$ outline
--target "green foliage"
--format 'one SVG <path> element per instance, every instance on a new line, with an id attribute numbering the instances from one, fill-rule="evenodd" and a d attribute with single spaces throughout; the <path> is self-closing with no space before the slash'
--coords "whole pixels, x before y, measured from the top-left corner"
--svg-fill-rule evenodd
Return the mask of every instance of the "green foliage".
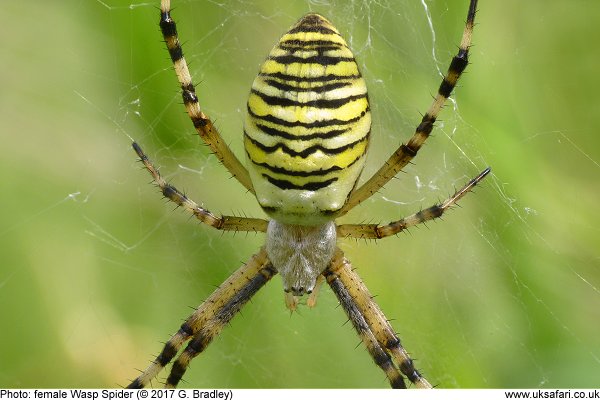
<path id="1" fill-rule="evenodd" d="M 226 173 L 196 137 L 180 102 L 175 76 L 158 29 L 158 10 L 153 4 L 117 1 L 9 2 L 4 7 L 1 113 L 2 139 L 0 305 L 2 325 L 0 387 L 98 387 L 123 385 L 147 364 L 190 311 L 261 245 L 261 235 L 222 235 L 196 223 L 164 202 L 136 161 L 130 141 L 138 140 L 166 177 L 212 211 L 263 216 L 254 199 Z M 598 94 L 600 3 L 585 1 L 481 1 L 470 65 L 456 92 L 456 106 L 446 106 L 435 134 L 411 167 L 377 196 L 348 215 L 344 221 L 390 221 L 443 198 L 489 164 L 495 174 L 442 220 L 376 244 L 349 241 L 341 243 L 429 381 L 442 387 L 598 387 L 600 372 L 600 289 L 598 193 L 600 104 Z M 365 174 L 373 173 L 397 144 L 410 135 L 441 79 L 437 69 L 445 70 L 460 38 L 468 1 L 427 1 L 436 44 L 421 2 L 291 2 L 195 1 L 174 1 L 174 13 L 205 111 L 213 118 L 236 153 L 242 156 L 241 129 L 247 92 L 261 62 L 281 34 L 306 11 L 324 13 L 348 39 L 368 81 L 374 118 L 373 145 Z M 191 367 L 185 386 L 236 387 L 387 387 L 384 375 L 373 365 L 328 288 L 322 292 L 319 307 L 290 316 L 284 306 L 280 279 L 276 277 Z"/>

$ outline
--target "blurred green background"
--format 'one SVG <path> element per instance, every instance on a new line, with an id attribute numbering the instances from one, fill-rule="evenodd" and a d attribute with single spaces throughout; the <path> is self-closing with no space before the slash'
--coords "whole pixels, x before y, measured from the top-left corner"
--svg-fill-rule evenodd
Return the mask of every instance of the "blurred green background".
<path id="1" fill-rule="evenodd" d="M 150 361 L 191 310 L 262 244 L 262 235 L 224 234 L 207 229 L 162 199 L 130 148 L 132 138 L 141 144 L 168 179 L 213 211 L 262 216 L 253 198 L 234 181 L 200 143 L 182 107 L 175 77 L 157 26 L 159 2 L 94 1 L 4 2 L 0 105 L 1 130 L 0 319 L 0 387 L 111 387 L 123 385 Z M 600 387 L 600 220 L 597 208 L 600 185 L 600 118 L 599 79 L 600 1 L 480 1 L 471 64 L 430 141 L 410 167 L 380 193 L 348 215 L 344 220 L 386 222 L 441 200 L 489 164 L 494 174 L 442 220 L 378 243 L 343 241 L 342 245 L 429 381 L 441 387 Z M 186 1 L 174 1 L 174 12 L 202 104 L 237 153 L 242 156 L 241 129 L 247 93 L 258 67 L 279 36 L 304 13 L 315 10 L 327 16 L 348 39 L 367 78 L 374 115 L 374 136 L 365 176 L 371 174 L 401 141 L 408 138 L 429 103 L 461 38 L 467 0 L 329 1 Z M 302 308 L 291 316 L 284 306 L 281 282 L 276 276 L 192 365 L 183 387 L 388 387 L 383 374 L 374 366 L 329 289 L 324 290 L 315 309 Z"/>

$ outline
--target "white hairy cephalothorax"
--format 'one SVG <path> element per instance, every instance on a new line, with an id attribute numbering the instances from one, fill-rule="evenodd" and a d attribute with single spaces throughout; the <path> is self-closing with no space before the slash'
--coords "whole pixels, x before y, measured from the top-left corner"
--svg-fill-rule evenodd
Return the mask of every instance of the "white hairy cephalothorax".
<path id="1" fill-rule="evenodd" d="M 321 275 L 333 257 L 336 247 L 336 227 L 333 221 L 317 226 L 287 225 L 275 220 L 270 220 L 267 228 L 266 249 L 269 258 L 272 264 L 281 275 L 285 291 L 290 292 L 295 296 L 301 296 L 306 293 L 311 293 L 315 287 L 317 277 Z"/>

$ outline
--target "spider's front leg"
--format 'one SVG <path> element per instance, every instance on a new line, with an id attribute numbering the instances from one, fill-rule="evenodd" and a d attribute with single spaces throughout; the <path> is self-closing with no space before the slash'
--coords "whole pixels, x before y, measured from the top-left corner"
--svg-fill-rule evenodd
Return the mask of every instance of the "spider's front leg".
<path id="1" fill-rule="evenodd" d="M 209 118 L 202 112 L 194 86 L 178 35 L 175 21 L 171 18 L 170 0 L 161 0 L 161 7 L 160 28 L 172 61 L 182 92 L 182 98 L 188 114 L 196 130 L 201 138 L 209 147 L 219 160 L 238 181 L 249 191 L 255 193 L 248 171 L 231 150 Z"/>
<path id="2" fill-rule="evenodd" d="M 401 373 L 406 377 L 418 388 L 432 388 L 431 384 L 421 375 L 415 367 L 413 361 L 403 347 L 389 322 L 377 304 L 373 301 L 372 296 L 358 274 L 353 270 L 350 262 L 344 256 L 339 248 L 330 265 L 324 273 L 325 278 L 332 289 L 374 361 L 386 374 L 392 388 L 407 388 Z"/>
<path id="3" fill-rule="evenodd" d="M 373 176 L 351 193 L 350 197 L 340 212 L 340 216 L 345 214 L 357 205 L 370 197 L 380 189 L 409 163 L 416 155 L 430 135 L 439 114 L 446 101 L 450 96 L 459 79 L 469 63 L 468 59 L 477 5 L 477 0 L 470 0 L 466 23 L 457 55 L 453 57 L 447 72 L 430 107 L 423 116 L 413 135 L 405 144 L 401 144 L 385 163 Z"/>
<path id="4" fill-rule="evenodd" d="M 231 216 L 217 216 L 200 206 L 176 188 L 168 183 L 160 174 L 158 169 L 154 166 L 138 144 L 134 142 L 132 146 L 142 162 L 151 175 L 165 197 L 192 214 L 203 223 L 217 229 L 227 231 L 236 231 L 266 232 L 268 221 L 263 219 Z"/>

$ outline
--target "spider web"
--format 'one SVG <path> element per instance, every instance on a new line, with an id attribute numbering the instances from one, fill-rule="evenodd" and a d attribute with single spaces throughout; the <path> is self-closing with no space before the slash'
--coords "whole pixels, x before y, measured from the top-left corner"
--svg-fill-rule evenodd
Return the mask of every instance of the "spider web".
<path id="1" fill-rule="evenodd" d="M 600 278 L 596 203 L 600 154 L 591 126 L 581 117 L 599 108 L 597 99 L 581 100 L 579 113 L 530 72 L 542 64 L 526 53 L 539 43 L 496 34 L 510 30 L 502 22 L 516 18 L 516 6 L 501 10 L 481 3 L 470 66 L 443 112 L 430 140 L 412 164 L 382 190 L 343 219 L 356 222 L 388 222 L 442 200 L 490 164 L 494 174 L 441 220 L 379 242 L 342 241 L 342 246 L 429 381 L 442 387 L 540 387 L 599 386 L 600 344 L 594 322 L 600 319 Z M 30 231 L 35 251 L 19 256 L 19 245 L 7 246 L 6 261 L 28 259 L 34 280 L 18 260 L 0 276 L 0 293 L 7 301 L 30 293 L 30 300 L 2 319 L 49 337 L 49 346 L 33 343 L 33 357 L 2 347 L 5 357 L 16 360 L 14 369 L 0 374 L 1 386 L 44 386 L 37 373 L 26 366 L 35 363 L 51 385 L 99 387 L 123 384 L 148 363 L 189 312 L 263 243 L 262 235 L 219 234 L 195 222 L 161 198 L 129 148 L 131 140 L 139 142 L 167 179 L 215 213 L 264 216 L 256 203 L 200 143 L 183 109 L 172 68 L 158 30 L 158 2 L 96 1 L 54 11 L 67 28 L 73 44 L 65 53 L 68 76 L 81 74 L 81 79 L 60 85 L 72 89 L 68 103 L 81 114 L 68 122 L 73 132 L 82 132 L 72 159 L 60 171 L 80 167 L 72 180 L 53 181 L 52 202 L 30 206 L 28 215 L 9 217 L 2 232 L 8 240 Z M 268 2 L 187 0 L 174 2 L 174 14 L 202 106 L 239 157 L 243 157 L 241 134 L 247 93 L 261 62 L 282 33 L 306 11 L 321 12 L 337 26 L 352 48 L 368 84 L 374 120 L 371 149 L 363 177 L 371 176 L 401 140 L 407 140 L 428 105 L 461 38 L 467 1 L 328 1 Z M 303 308 L 291 316 L 285 307 L 279 277 L 275 277 L 193 364 L 186 377 L 188 386 L 235 387 L 388 387 L 382 373 L 374 366 L 329 289 L 324 290 L 315 309 Z M 565 110 L 563 119 L 526 108 L 533 103 Z M 554 88 L 570 100 L 582 94 L 565 83 Z M 70 149 L 73 133 L 46 145 Z M 561 9 L 549 7 L 542 16 L 551 20 L 561 13 Z M 28 339 L 7 332 L 8 343 Z M 592 75 L 583 62 L 580 73 Z"/>

